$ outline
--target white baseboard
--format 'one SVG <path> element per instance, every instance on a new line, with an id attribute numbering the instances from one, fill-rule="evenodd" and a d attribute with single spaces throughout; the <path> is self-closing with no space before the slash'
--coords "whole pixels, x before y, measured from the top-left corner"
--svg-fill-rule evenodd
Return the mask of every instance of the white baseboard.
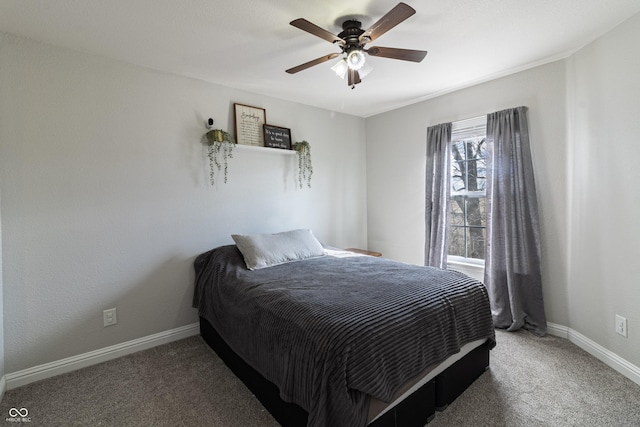
<path id="1" fill-rule="evenodd" d="M 199 334 L 199 323 L 189 325 L 90 352 L 26 369 L 0 377 L 0 401 L 6 391 L 17 387 L 113 359 L 160 345 Z M 631 380 L 640 385 L 640 368 L 636 366 L 581 334 L 565 326 L 552 323 L 547 323 L 547 332 L 551 335 L 567 339 Z"/>
<path id="2" fill-rule="evenodd" d="M 160 345 L 199 334 L 199 323 L 192 324 L 140 338 L 94 351 L 48 363 L 5 375 L 2 379 L 1 385 L 7 384 L 5 389 L 9 390 L 37 381 L 100 363 Z"/>
<path id="3" fill-rule="evenodd" d="M 565 326 L 560 325 L 548 322 L 547 323 L 547 333 L 553 336 L 555 336 L 563 338 L 568 339 L 569 331 L 568 333 L 569 329 Z"/>
<path id="4" fill-rule="evenodd" d="M 636 366 L 595 342 L 578 332 L 567 327 L 551 323 L 547 323 L 547 332 L 551 335 L 569 339 L 569 341 L 573 343 L 626 377 L 640 385 L 640 368 Z"/>

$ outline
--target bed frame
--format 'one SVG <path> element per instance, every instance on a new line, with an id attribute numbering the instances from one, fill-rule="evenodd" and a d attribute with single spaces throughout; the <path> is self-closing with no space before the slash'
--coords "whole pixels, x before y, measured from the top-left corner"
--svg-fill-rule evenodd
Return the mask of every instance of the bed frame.
<path id="1" fill-rule="evenodd" d="M 489 344 L 485 343 L 475 349 L 414 392 L 397 405 L 370 423 L 367 427 L 414 427 L 423 426 L 433 419 L 437 410 L 442 411 L 452 402 L 489 367 Z M 284 427 L 306 427 L 308 413 L 298 405 L 280 400 L 278 387 L 267 380 L 250 366 L 231 349 L 207 320 L 200 317 L 200 332 L 204 340 L 218 355 L 232 371 L 249 389 L 280 424 Z"/>

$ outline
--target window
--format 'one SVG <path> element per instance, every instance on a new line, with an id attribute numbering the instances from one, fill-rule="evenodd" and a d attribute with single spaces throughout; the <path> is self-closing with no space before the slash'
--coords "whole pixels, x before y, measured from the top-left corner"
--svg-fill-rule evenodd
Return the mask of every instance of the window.
<path id="1" fill-rule="evenodd" d="M 452 123 L 451 158 L 451 181 L 450 204 L 448 218 L 449 259 L 463 261 L 478 262 L 484 260 L 485 256 L 486 222 L 486 116 Z"/>

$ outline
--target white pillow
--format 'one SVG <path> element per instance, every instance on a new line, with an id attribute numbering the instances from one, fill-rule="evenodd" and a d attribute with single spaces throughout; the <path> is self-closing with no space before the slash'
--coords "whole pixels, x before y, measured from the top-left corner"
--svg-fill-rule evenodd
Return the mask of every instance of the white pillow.
<path id="1" fill-rule="evenodd" d="M 260 269 L 293 261 L 317 257 L 326 255 L 323 247 L 310 230 L 306 229 L 299 229 L 273 234 L 265 234 L 243 235 L 233 234 L 232 237 L 243 256 L 247 267 L 250 270 Z"/>

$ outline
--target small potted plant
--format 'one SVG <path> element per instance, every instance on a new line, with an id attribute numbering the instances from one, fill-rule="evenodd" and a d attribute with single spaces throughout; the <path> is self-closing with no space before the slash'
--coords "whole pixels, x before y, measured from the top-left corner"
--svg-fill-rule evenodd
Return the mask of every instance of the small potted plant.
<path id="1" fill-rule="evenodd" d="M 215 170 L 221 171 L 223 164 L 224 166 L 224 183 L 227 183 L 228 169 L 228 159 L 232 157 L 232 153 L 235 143 L 234 139 L 228 132 L 218 129 L 213 129 L 205 134 L 207 140 L 208 148 L 208 154 L 210 170 L 210 179 L 211 185 L 215 185 Z"/>
<path id="2" fill-rule="evenodd" d="M 311 188 L 311 178 L 313 171 L 311 160 L 310 148 L 310 144 L 306 141 L 301 141 L 293 144 L 291 148 L 297 152 L 298 162 L 298 179 L 299 187 L 302 188 L 305 179 L 308 187 Z"/>

